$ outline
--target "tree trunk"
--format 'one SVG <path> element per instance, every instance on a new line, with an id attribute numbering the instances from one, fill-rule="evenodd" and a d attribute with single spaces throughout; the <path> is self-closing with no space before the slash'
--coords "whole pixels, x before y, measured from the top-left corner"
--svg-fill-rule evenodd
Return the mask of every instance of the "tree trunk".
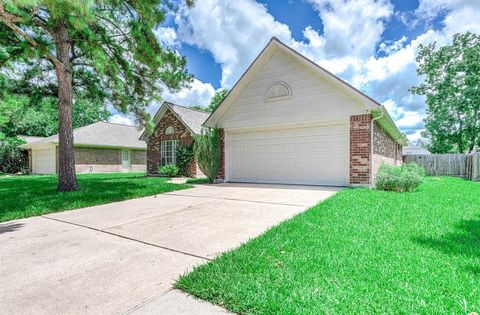
<path id="1" fill-rule="evenodd" d="M 75 162 L 73 140 L 72 111 L 73 107 L 72 86 L 72 70 L 69 53 L 70 51 L 70 41 L 67 27 L 63 21 L 59 21 L 53 31 L 53 36 L 55 43 L 57 58 L 60 62 L 55 65 L 58 87 L 58 107 L 59 129 L 59 142 L 58 159 L 59 163 L 58 176 L 58 185 L 57 190 L 60 192 L 75 191 L 77 187 L 75 168 Z"/>

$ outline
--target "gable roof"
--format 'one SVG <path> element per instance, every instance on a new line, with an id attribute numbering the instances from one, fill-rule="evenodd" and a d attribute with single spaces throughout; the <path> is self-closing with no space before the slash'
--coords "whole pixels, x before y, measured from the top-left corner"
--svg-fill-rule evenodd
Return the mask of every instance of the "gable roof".
<path id="1" fill-rule="evenodd" d="M 18 137 L 24 140 L 27 144 L 40 141 L 46 138 L 47 137 L 33 136 L 26 136 L 20 135 Z"/>
<path id="2" fill-rule="evenodd" d="M 202 111 L 179 105 L 164 101 L 158 110 L 153 119 L 154 123 L 156 126 L 168 109 L 170 109 L 181 122 L 194 134 L 201 134 L 202 126 L 206 119 L 209 117 L 210 113 Z M 146 135 L 144 131 L 139 139 L 146 140 Z"/>
<path id="3" fill-rule="evenodd" d="M 216 123 L 232 104 L 241 91 L 247 86 L 257 73 L 276 51 L 280 50 L 293 58 L 301 64 L 307 67 L 338 88 L 356 99 L 376 118 L 378 123 L 386 130 L 395 141 L 402 145 L 407 145 L 400 131 L 391 118 L 385 107 L 375 100 L 327 70 L 285 44 L 275 37 L 273 37 L 243 74 L 217 108 L 211 114 L 205 122 L 203 126 L 210 127 L 215 127 Z"/>
<path id="4" fill-rule="evenodd" d="M 120 124 L 104 122 L 98 122 L 79 128 L 73 129 L 74 145 L 79 146 L 106 147 L 125 148 L 146 149 L 146 145 L 145 142 L 138 140 L 139 136 L 144 130 L 139 130 L 137 126 L 124 125 Z M 52 144 L 58 144 L 58 134 L 22 145 L 21 148 L 30 148 Z"/>

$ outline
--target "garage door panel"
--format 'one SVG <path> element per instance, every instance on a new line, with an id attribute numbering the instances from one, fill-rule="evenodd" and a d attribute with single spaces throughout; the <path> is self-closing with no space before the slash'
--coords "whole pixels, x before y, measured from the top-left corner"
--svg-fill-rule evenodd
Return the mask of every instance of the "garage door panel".
<path id="1" fill-rule="evenodd" d="M 346 185 L 348 174 L 348 144 L 349 134 L 347 124 L 328 126 L 321 126 L 305 128 L 297 128 L 241 133 L 229 133 L 230 144 L 229 174 L 228 180 L 242 182 L 261 182 L 295 184 Z"/>
<path id="2" fill-rule="evenodd" d="M 50 149 L 37 149 L 33 151 L 32 161 L 33 167 L 33 173 L 38 174 L 54 174 L 56 170 L 56 166 L 55 165 L 56 161 L 55 154 L 55 147 Z"/>

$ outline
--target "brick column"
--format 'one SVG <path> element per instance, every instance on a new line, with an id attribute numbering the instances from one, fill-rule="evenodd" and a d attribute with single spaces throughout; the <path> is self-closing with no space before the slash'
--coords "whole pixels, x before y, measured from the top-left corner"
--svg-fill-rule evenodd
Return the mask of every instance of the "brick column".
<path id="1" fill-rule="evenodd" d="M 350 185 L 357 186 L 366 186 L 370 184 L 370 169 L 371 139 L 371 116 L 367 113 L 362 115 L 358 115 L 350 116 Z"/>
<path id="2" fill-rule="evenodd" d="M 221 160 L 219 173 L 217 179 L 220 179 L 218 180 L 223 181 L 225 178 L 225 133 L 223 128 L 221 128 L 220 131 L 220 142 L 221 156 Z"/>

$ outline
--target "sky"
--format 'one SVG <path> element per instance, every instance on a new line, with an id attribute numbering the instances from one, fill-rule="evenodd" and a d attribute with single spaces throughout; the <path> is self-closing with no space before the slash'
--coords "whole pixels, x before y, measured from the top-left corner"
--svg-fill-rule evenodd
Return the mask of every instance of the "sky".
<path id="1" fill-rule="evenodd" d="M 230 89 L 268 42 L 274 36 L 336 75 L 353 85 L 385 106 L 401 131 L 405 133 L 411 141 L 417 140 L 424 127 L 423 119 L 425 115 L 425 97 L 409 94 L 409 88 L 418 84 L 423 79 L 417 76 L 415 59 L 419 46 L 435 42 L 440 46 L 451 44 L 453 34 L 468 31 L 480 33 L 480 0 L 268 0 L 197 0 L 193 8 L 182 7 L 175 13 L 169 14 L 164 24 L 154 30 L 160 42 L 186 56 L 189 70 L 195 78 L 190 88 L 174 93 L 164 90 L 163 99 L 186 106 L 197 105 L 206 106 L 218 88 Z M 116 113 L 111 121 L 129 123 L 129 119 Z M 159 104 L 152 104 L 147 110 L 153 114 L 158 110 Z"/>

